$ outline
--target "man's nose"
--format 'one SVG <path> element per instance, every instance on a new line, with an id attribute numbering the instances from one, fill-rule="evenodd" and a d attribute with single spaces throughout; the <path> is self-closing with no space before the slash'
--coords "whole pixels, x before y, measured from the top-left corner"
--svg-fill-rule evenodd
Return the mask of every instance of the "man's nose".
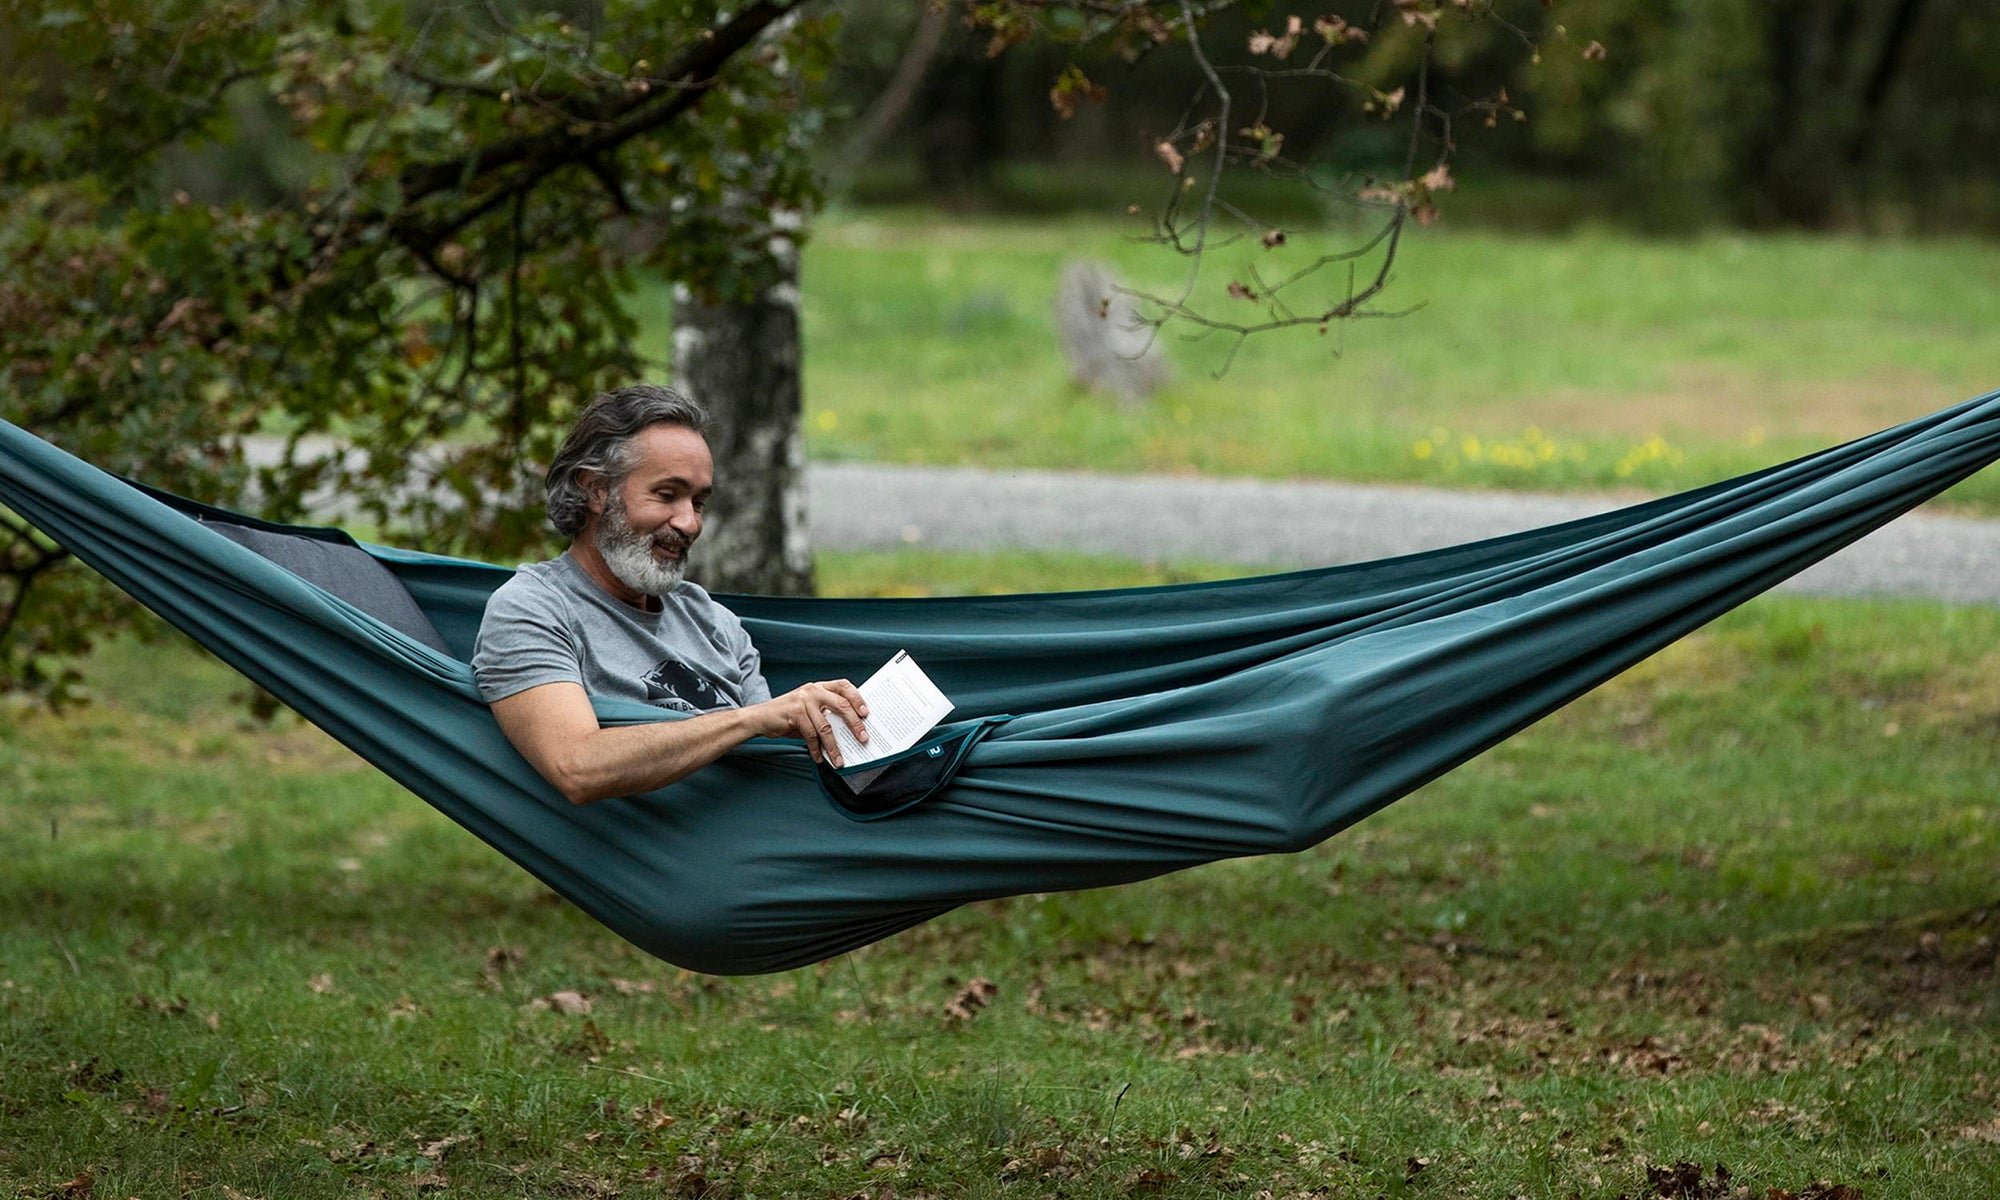
<path id="1" fill-rule="evenodd" d="M 702 513 L 691 503 L 684 502 L 676 506 L 668 518 L 668 524 L 677 532 L 690 539 L 698 535 L 702 524 Z"/>

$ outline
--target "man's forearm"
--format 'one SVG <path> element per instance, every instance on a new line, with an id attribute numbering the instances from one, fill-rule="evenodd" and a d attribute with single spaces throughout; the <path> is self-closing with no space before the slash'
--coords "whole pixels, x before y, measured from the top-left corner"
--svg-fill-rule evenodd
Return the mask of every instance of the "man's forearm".
<path id="1" fill-rule="evenodd" d="M 579 684 L 565 681 L 540 685 L 492 702 L 491 709 L 508 739 L 536 770 L 574 804 L 662 788 L 708 765 L 753 736 L 799 737 L 814 760 L 841 764 L 831 728 L 839 720 L 861 741 L 866 741 L 865 703 L 851 683 L 845 679 L 822 683 L 809 683 L 764 703 L 676 720 L 626 727 L 600 728 L 587 695 Z"/>
<path id="2" fill-rule="evenodd" d="M 710 764 L 759 732 L 744 710 L 733 709 L 676 720 L 633 726 L 602 728 L 576 742 L 558 756 L 551 781 L 572 803 L 585 803 L 606 798 L 638 794 L 665 787 Z"/>
<path id="3" fill-rule="evenodd" d="M 681 719 L 624 727 L 600 728 L 582 687 L 565 683 L 537 687 L 493 703 L 492 710 L 510 741 L 547 781 L 575 804 L 651 791 L 674 782 L 707 765 L 751 737 L 766 731 L 756 712 L 748 709 L 731 709 Z"/>

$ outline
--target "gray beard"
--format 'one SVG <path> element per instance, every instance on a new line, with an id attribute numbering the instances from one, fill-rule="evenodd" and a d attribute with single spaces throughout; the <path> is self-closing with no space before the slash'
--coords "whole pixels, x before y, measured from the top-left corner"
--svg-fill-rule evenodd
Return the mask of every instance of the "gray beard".
<path id="1" fill-rule="evenodd" d="M 621 498 L 614 493 L 608 502 L 593 539 L 596 548 L 614 577 L 626 586 L 643 595 L 666 596 L 683 582 L 685 566 L 685 546 L 682 558 L 663 563 L 654 556 L 656 547 L 682 544 L 677 537 L 657 538 L 637 533 L 631 526 Z"/>

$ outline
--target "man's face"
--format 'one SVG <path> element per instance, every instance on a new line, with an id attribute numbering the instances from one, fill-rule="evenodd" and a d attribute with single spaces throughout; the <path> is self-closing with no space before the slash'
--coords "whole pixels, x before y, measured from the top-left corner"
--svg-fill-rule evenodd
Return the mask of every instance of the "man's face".
<path id="1" fill-rule="evenodd" d="M 593 505 L 591 537 L 610 570 L 622 583 L 643 595 L 665 595 L 682 581 L 689 549 L 701 530 L 703 512 L 712 489 L 713 459 L 703 436 L 681 426 L 654 425 L 636 435 L 628 451 L 631 468 L 620 485 L 606 489 L 601 505 Z"/>

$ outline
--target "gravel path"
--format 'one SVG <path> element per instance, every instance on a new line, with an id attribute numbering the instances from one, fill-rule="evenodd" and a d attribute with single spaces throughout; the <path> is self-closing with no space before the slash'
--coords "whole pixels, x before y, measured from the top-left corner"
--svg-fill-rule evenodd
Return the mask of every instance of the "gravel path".
<path id="1" fill-rule="evenodd" d="M 1168 476 L 1117 476 L 1051 471 L 1009 471 L 835 463 L 811 465 L 808 477 L 813 538 L 820 547 L 850 549 L 914 545 L 941 549 L 1052 548 L 1146 560 L 1203 560 L 1285 568 L 1331 565 L 1415 552 L 1574 519 L 1617 507 L 1620 501 L 1597 496 L 1470 492 L 1408 487 Z M 1914 514 L 1906 516 L 1792 579 L 1786 589 L 1826 595 L 1910 595 L 2000 605 L 2000 521 Z"/>
<path id="2" fill-rule="evenodd" d="M 1074 472 L 812 463 L 808 470 L 809 508 L 815 545 L 831 549 L 884 549 L 911 545 L 968 552 L 996 548 L 1060 549 L 1145 560 L 1229 562 L 1282 569 L 1339 564 L 1416 552 L 1583 517 L 1617 507 L 1621 500 L 1597 495 L 1553 495 L 1190 476 L 1108 475 Z M 1932 516 L 1920 512 L 1906 516 L 1792 579 L 1784 588 L 1813 594 L 1929 596 L 1955 602 L 2000 605 L 2000 520 Z M 245 447 L 252 460 L 275 461 L 277 439 L 254 438 Z"/>

